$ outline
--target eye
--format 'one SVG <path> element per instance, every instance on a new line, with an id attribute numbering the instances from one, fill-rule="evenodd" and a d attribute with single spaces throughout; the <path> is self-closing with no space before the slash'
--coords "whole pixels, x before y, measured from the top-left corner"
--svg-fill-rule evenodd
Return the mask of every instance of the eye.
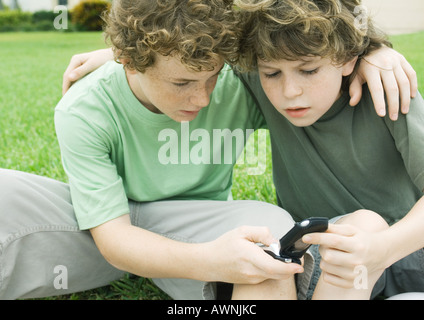
<path id="1" fill-rule="evenodd" d="M 281 71 L 276 71 L 278 72 L 275 72 L 271 74 L 264 73 L 265 77 L 268 78 L 274 78 L 281 74 Z"/>
<path id="2" fill-rule="evenodd" d="M 309 70 L 301 70 L 301 73 L 307 75 L 311 75 L 316 74 L 319 70 L 319 68 L 315 68 L 317 69 Z"/>
<path id="3" fill-rule="evenodd" d="M 178 87 L 183 87 L 188 85 L 189 83 L 190 82 L 186 82 L 182 83 L 174 83 L 172 84 Z"/>

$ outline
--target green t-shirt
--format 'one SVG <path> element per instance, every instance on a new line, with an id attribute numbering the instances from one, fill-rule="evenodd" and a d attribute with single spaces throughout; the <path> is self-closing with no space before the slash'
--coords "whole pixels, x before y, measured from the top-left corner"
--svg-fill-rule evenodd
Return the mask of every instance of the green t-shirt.
<path id="1" fill-rule="evenodd" d="M 227 65 L 222 71 L 208 107 L 201 110 L 196 119 L 190 122 L 176 122 L 165 115 L 152 113 L 141 104 L 133 94 L 128 84 L 124 69 L 120 64 L 110 62 L 74 85 L 58 104 L 55 114 L 55 124 L 62 155 L 64 169 L 68 176 L 73 204 L 80 228 L 85 229 L 91 228 L 129 212 L 128 199 L 140 202 L 164 200 L 191 199 L 227 200 L 230 196 L 233 167 L 251 131 L 265 126 L 263 116 L 240 80 Z"/>
<path id="2" fill-rule="evenodd" d="M 348 93 L 344 94 L 323 117 L 311 126 L 300 128 L 293 125 L 274 108 L 262 89 L 258 75 L 251 73 L 242 76 L 256 98 L 265 117 L 270 133 L 272 148 L 273 177 L 279 205 L 292 214 L 295 220 L 300 220 L 313 216 L 333 217 L 361 209 L 373 210 L 381 215 L 391 224 L 401 219 L 423 195 L 424 183 L 424 103 L 421 96 L 412 100 L 410 111 L 407 115 L 400 115 L 399 120 L 394 122 L 387 117 L 382 119 L 377 115 L 367 86 L 364 86 L 362 101 L 355 107 L 350 107 Z"/>

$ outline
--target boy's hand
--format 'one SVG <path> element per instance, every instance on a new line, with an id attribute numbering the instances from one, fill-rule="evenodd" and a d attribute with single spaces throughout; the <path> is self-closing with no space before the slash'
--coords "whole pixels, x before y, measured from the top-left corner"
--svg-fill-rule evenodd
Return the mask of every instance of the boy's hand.
<path id="1" fill-rule="evenodd" d="M 78 54 L 73 56 L 63 76 L 62 93 L 63 95 L 68 91 L 72 84 L 86 75 L 91 72 L 95 70 L 107 62 L 113 59 L 113 53 L 111 49 L 103 49 L 87 53 Z"/>
<path id="2" fill-rule="evenodd" d="M 256 244 L 260 243 L 268 246 L 277 241 L 272 236 L 269 230 L 265 227 L 248 227 L 244 226 L 233 230 L 223 235 L 216 240 L 205 244 L 210 247 L 206 249 L 207 254 L 214 259 L 211 273 L 212 279 L 218 279 L 225 282 L 237 284 L 257 284 L 269 279 L 277 279 L 282 280 L 287 279 L 297 273 L 303 272 L 303 268 L 297 264 L 291 263 L 287 264 L 274 259 Z"/>
<path id="3" fill-rule="evenodd" d="M 403 56 L 396 51 L 388 47 L 384 47 L 375 51 L 363 58 L 359 66 L 358 73 L 350 87 L 350 91 L 351 99 L 350 103 L 353 107 L 359 103 L 362 93 L 362 84 L 367 83 L 378 115 L 385 116 L 386 114 L 385 93 L 387 98 L 388 110 L 391 119 L 396 121 L 399 111 L 399 100 L 401 104 L 400 107 L 402 113 L 408 113 L 411 98 L 416 96 L 418 88 L 417 77 L 416 73 L 412 67 Z"/>
<path id="4" fill-rule="evenodd" d="M 314 233 L 303 236 L 303 241 L 307 243 L 320 245 L 321 263 L 322 274 L 325 281 L 333 285 L 344 288 L 353 288 L 355 279 L 359 276 L 357 267 L 365 267 L 368 276 L 376 272 L 381 273 L 384 267 L 382 267 L 384 255 L 384 246 L 378 238 L 378 233 L 371 233 L 363 231 L 353 225 L 345 224 L 330 224 L 326 233 Z"/>

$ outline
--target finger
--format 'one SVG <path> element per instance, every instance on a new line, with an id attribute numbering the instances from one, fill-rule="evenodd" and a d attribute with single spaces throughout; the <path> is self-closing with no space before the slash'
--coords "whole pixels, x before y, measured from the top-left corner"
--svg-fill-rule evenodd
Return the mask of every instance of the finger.
<path id="1" fill-rule="evenodd" d="M 261 254 L 251 254 L 250 258 L 252 265 L 257 271 L 260 276 L 265 279 L 287 279 L 295 274 L 304 272 L 304 268 L 300 265 L 295 263 L 286 263 L 279 260 L 275 259 L 269 254 L 262 250 Z"/>
<path id="2" fill-rule="evenodd" d="M 416 97 L 418 90 L 418 83 L 417 74 L 413 68 L 408 62 L 405 58 L 405 57 L 401 55 L 401 66 L 407 77 L 410 83 L 410 88 L 411 98 Z"/>
<path id="3" fill-rule="evenodd" d="M 273 243 L 277 242 L 278 240 L 274 238 L 270 231 L 267 227 L 257 227 L 247 226 L 243 226 L 239 228 L 239 232 L 241 233 L 242 237 L 254 243 L 258 243 L 262 244 L 266 246 L 270 246 Z"/>
<path id="4" fill-rule="evenodd" d="M 66 75 L 68 76 L 72 71 L 80 66 L 85 63 L 87 59 L 87 55 L 85 54 L 77 54 L 79 55 L 74 55 L 71 59 L 69 64 L 65 71 L 64 75 Z"/>
<path id="5" fill-rule="evenodd" d="M 338 277 L 343 278 L 347 280 L 353 280 L 356 276 L 354 272 L 354 266 L 350 267 L 333 263 L 330 263 L 324 260 L 321 260 L 320 265 L 321 270 L 326 273 L 334 275 Z"/>
<path id="6" fill-rule="evenodd" d="M 82 78 L 89 73 L 93 69 L 90 63 L 88 62 L 87 62 L 74 69 L 68 76 L 69 80 L 73 82 L 74 82 Z"/>
<path id="7" fill-rule="evenodd" d="M 88 62 L 87 62 L 72 70 L 68 73 L 64 75 L 64 82 L 63 89 L 69 90 L 73 83 L 79 80 L 89 73 L 93 70 L 93 66 Z"/>
<path id="8" fill-rule="evenodd" d="M 304 272 L 303 266 L 296 263 L 287 263 L 276 259 L 264 252 L 262 253 L 266 255 L 266 257 L 261 257 L 260 261 L 258 261 L 257 266 L 260 267 L 265 276 L 269 278 L 276 279 L 285 279 L 295 274 Z"/>
<path id="9" fill-rule="evenodd" d="M 359 76 L 356 76 L 350 85 L 349 90 L 350 95 L 351 99 L 350 100 L 350 104 L 351 106 L 355 106 L 359 103 L 362 96 L 362 88 L 363 82 Z"/>
<path id="10" fill-rule="evenodd" d="M 320 246 L 319 250 L 322 261 L 330 265 L 335 266 L 346 266 L 350 265 L 350 260 L 352 257 L 350 253 L 345 251 L 337 250 L 328 247 L 322 246 Z M 331 270 L 325 269 L 329 272 Z"/>
<path id="11" fill-rule="evenodd" d="M 343 251 L 347 251 L 348 247 L 346 243 L 346 237 L 341 236 L 337 234 L 329 233 L 312 233 L 308 235 L 307 235 L 302 238 L 303 242 L 310 244 L 320 245 L 321 246 L 330 248 Z"/>
<path id="12" fill-rule="evenodd" d="M 329 224 L 328 227 L 327 232 L 337 234 L 342 236 L 351 237 L 355 235 L 357 231 L 356 227 L 352 226 L 354 225 L 346 224 L 340 224 L 334 223 L 336 224 Z"/>
<path id="13" fill-rule="evenodd" d="M 265 265 L 262 269 L 267 278 L 274 279 L 286 279 L 296 274 L 304 272 L 304 268 L 302 266 L 295 263 L 286 263 L 272 258 L 273 261 L 269 262 L 269 264 Z"/>
<path id="14" fill-rule="evenodd" d="M 67 91 L 68 91 L 72 84 L 69 80 L 69 79 L 64 77 L 63 79 L 62 86 L 62 95 L 65 95 Z"/>
<path id="15" fill-rule="evenodd" d="M 71 86 L 73 82 L 77 80 L 77 76 L 73 73 L 75 69 L 76 69 L 83 64 L 85 60 L 82 54 L 78 55 L 76 55 L 72 57 L 70 62 L 67 68 L 64 73 L 63 77 L 62 88 L 62 94 L 65 94 L 67 91 Z"/>
<path id="16" fill-rule="evenodd" d="M 407 114 L 409 112 L 409 108 L 411 100 L 411 87 L 410 82 L 407 75 L 402 68 L 396 68 L 394 71 L 394 75 L 396 79 L 397 84 L 398 84 L 400 99 L 400 110 L 403 114 Z"/>
<path id="17" fill-rule="evenodd" d="M 73 70 L 69 73 L 65 73 L 63 78 L 62 89 L 62 93 L 63 95 L 68 91 L 75 81 L 77 81 L 80 77 L 78 74 L 78 73 L 76 68 L 75 70 Z"/>
<path id="18" fill-rule="evenodd" d="M 351 281 L 330 273 L 323 272 L 322 274 L 322 278 L 325 282 L 330 284 L 334 286 L 346 289 L 351 289 L 353 286 L 353 282 Z"/>
<path id="19" fill-rule="evenodd" d="M 352 249 L 352 245 L 350 239 L 355 234 L 356 230 L 353 226 L 345 224 L 330 224 L 327 231 L 324 233 L 313 233 L 305 235 L 302 239 L 306 243 L 311 244 L 315 244 L 335 249 L 342 251 L 350 252 Z"/>
<path id="20" fill-rule="evenodd" d="M 399 101 L 400 91 L 395 76 L 394 71 L 381 70 L 381 77 L 383 84 L 385 90 L 388 108 L 389 118 L 394 121 L 398 119 L 399 109 Z"/>
<path id="21" fill-rule="evenodd" d="M 381 70 L 377 68 L 372 66 L 365 71 L 364 71 L 363 75 L 367 83 L 374 105 L 376 111 L 379 116 L 386 116 L 386 106 L 384 93 L 384 89 L 381 77 L 380 71 Z"/>
<path id="22" fill-rule="evenodd" d="M 301 239 L 306 243 L 311 243 L 311 238 L 315 238 L 317 239 L 324 235 L 333 234 L 349 237 L 353 236 L 356 232 L 356 228 L 353 226 L 349 224 L 334 224 L 330 223 L 328 226 L 327 231 L 324 233 L 311 233 L 306 235 Z"/>

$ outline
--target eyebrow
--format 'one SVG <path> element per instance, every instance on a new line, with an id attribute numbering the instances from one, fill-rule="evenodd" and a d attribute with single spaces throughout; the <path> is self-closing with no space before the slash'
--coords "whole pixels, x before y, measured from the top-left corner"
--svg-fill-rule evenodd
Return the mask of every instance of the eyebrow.
<path id="1" fill-rule="evenodd" d="M 174 82 L 195 82 L 199 80 L 190 79 L 178 78 L 171 78 L 170 80 Z M 219 71 L 212 76 L 212 77 L 217 75 L 221 72 L 225 65 L 225 64 L 218 70 Z"/>
<path id="2" fill-rule="evenodd" d="M 299 59 L 299 61 L 303 61 L 299 64 L 295 66 L 298 68 L 303 67 L 306 65 L 316 62 L 317 60 L 313 59 L 307 60 L 303 59 Z M 266 62 L 258 62 L 258 67 L 271 68 L 271 69 L 276 67 L 268 65 L 267 66 Z"/>

